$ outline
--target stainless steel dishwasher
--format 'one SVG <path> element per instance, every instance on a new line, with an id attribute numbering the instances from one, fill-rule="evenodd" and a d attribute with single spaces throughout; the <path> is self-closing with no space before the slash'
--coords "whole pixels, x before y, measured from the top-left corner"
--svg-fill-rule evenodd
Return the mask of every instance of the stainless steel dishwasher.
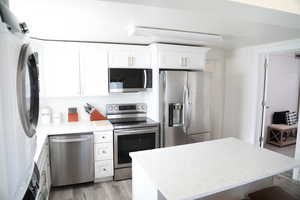
<path id="1" fill-rule="evenodd" d="M 50 143 L 50 160 L 51 170 L 52 186 L 61 186 L 81 183 L 94 181 L 94 150 L 93 133 L 80 133 L 78 134 L 72 134 L 52 136 L 49 137 Z"/>

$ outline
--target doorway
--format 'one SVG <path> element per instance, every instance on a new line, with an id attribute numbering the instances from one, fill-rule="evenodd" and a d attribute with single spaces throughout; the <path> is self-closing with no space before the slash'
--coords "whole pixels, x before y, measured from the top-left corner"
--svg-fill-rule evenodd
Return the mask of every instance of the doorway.
<path id="1" fill-rule="evenodd" d="M 300 57 L 297 56 L 299 51 L 291 51 L 273 52 L 264 57 L 264 63 L 263 96 L 262 106 L 261 125 L 260 145 L 264 148 L 284 155 L 290 157 L 294 158 L 296 149 L 298 132 L 299 106 L 300 84 Z M 292 179 L 293 175 L 292 171 L 284 174 Z"/>

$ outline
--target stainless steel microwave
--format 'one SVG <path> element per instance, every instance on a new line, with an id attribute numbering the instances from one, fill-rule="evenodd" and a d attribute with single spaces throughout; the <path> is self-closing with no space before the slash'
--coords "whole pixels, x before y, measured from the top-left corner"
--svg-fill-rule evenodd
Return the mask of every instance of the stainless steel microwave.
<path id="1" fill-rule="evenodd" d="M 152 69 L 144 69 L 118 68 L 109 68 L 109 92 L 112 93 L 117 93 L 136 92 L 145 91 L 148 89 L 152 88 Z"/>

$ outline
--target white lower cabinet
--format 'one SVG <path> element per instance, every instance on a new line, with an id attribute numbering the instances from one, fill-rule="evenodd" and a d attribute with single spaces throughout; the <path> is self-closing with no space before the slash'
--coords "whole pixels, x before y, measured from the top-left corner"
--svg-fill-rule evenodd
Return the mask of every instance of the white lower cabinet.
<path id="1" fill-rule="evenodd" d="M 109 177 L 113 176 L 113 160 L 105 160 L 103 161 L 96 161 L 95 164 L 95 178 L 97 179 L 102 178 Z"/>
<path id="2" fill-rule="evenodd" d="M 99 182 L 104 181 L 111 179 L 112 180 L 114 174 L 113 159 L 113 130 L 109 131 L 101 132 L 94 132 L 94 149 L 95 169 L 95 182 Z"/>
<path id="3" fill-rule="evenodd" d="M 108 160 L 112 158 L 113 156 L 113 150 L 112 143 L 104 143 L 100 144 L 96 144 L 95 147 L 95 152 L 94 157 L 95 155 L 95 160 Z"/>

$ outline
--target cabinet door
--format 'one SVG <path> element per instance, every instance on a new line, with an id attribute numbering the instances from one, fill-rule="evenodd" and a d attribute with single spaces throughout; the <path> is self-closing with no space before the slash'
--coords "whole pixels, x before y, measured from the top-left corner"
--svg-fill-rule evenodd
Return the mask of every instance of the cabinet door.
<path id="1" fill-rule="evenodd" d="M 161 52 L 159 55 L 159 66 L 162 68 L 178 68 L 185 67 L 184 58 L 182 53 L 181 52 L 171 51 L 167 51 L 165 52 Z"/>
<path id="2" fill-rule="evenodd" d="M 89 44 L 87 45 L 81 46 L 80 51 L 80 61 L 81 83 L 81 94 L 84 96 L 101 96 L 108 95 L 108 57 L 107 52 L 105 47 L 98 44 Z"/>
<path id="3" fill-rule="evenodd" d="M 41 67 L 41 70 L 43 74 L 43 78 L 41 81 L 44 86 L 45 92 L 44 91 L 45 96 L 50 97 L 60 97 L 77 96 L 81 94 L 80 87 L 80 81 L 79 54 L 79 50 L 76 44 L 63 42 L 47 42 L 44 46 L 43 63 Z"/>
<path id="4" fill-rule="evenodd" d="M 158 46 L 157 44 L 158 54 L 158 62 L 159 68 L 183 69 L 193 69 L 200 70 L 204 68 L 206 52 L 208 51 L 208 48 L 198 47 L 183 46 L 169 45 L 163 45 L 159 44 Z"/>
<path id="5" fill-rule="evenodd" d="M 135 68 L 150 68 L 151 66 L 151 54 L 149 48 L 149 47 L 140 46 L 136 46 L 136 47 L 132 49 L 131 53 L 132 59 L 132 67 Z"/>
<path id="6" fill-rule="evenodd" d="M 150 68 L 151 66 L 151 61 L 150 63 L 151 57 L 150 51 L 148 47 L 149 46 L 144 46 L 124 45 L 118 45 L 116 46 L 112 46 L 109 51 L 109 67 L 114 68 Z"/>
<path id="7" fill-rule="evenodd" d="M 184 66 L 191 69 L 204 69 L 205 63 L 205 56 L 202 51 L 196 50 L 192 51 L 183 54 L 183 58 Z"/>

